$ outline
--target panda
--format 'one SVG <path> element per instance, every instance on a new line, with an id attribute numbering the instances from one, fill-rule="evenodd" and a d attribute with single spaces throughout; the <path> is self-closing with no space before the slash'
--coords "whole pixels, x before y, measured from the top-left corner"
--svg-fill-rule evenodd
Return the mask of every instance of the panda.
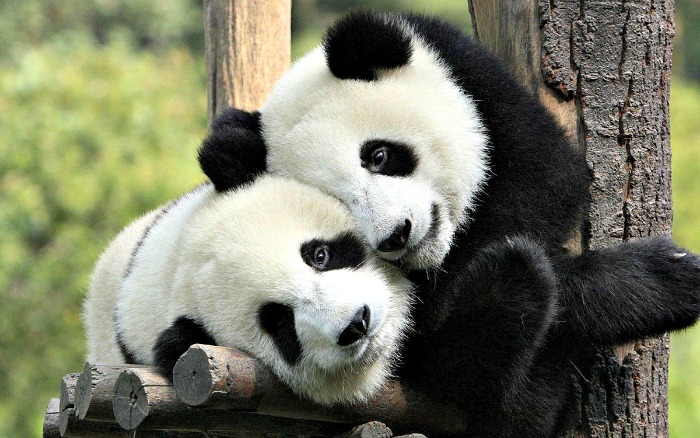
<path id="1" fill-rule="evenodd" d="M 320 47 L 300 59 L 279 81 L 260 111 L 224 110 L 213 124 L 199 154 L 200 165 L 219 190 L 266 172 L 289 177 L 318 188 L 342 201 L 350 209 L 355 225 L 377 255 L 403 270 L 416 287 L 417 302 L 413 310 L 414 328 L 405 345 L 398 374 L 403 383 L 465 408 L 470 436 L 546 437 L 564 429 L 572 373 L 586 372 L 597 349 L 687 327 L 696 322 L 700 313 L 700 259 L 664 238 L 639 239 L 575 256 L 564 250 L 567 240 L 579 233 L 590 206 L 588 188 L 592 177 L 583 154 L 571 146 L 561 128 L 532 94 L 522 87 L 499 58 L 449 24 L 421 15 L 359 12 L 343 17 L 328 30 Z M 262 142 L 241 141 L 250 135 L 262 135 Z"/>
<path id="2" fill-rule="evenodd" d="M 365 401 L 389 378 L 399 355 L 399 346 L 411 323 L 412 286 L 398 270 L 367 251 L 345 207 L 332 197 L 284 177 L 266 175 L 251 183 L 219 194 L 209 182 L 178 199 L 150 213 L 125 228 L 102 255 L 94 271 L 83 312 L 88 341 L 88 362 L 153 364 L 170 377 L 176 360 L 193 342 L 237 347 L 260 359 L 297 394 L 324 405 Z"/>

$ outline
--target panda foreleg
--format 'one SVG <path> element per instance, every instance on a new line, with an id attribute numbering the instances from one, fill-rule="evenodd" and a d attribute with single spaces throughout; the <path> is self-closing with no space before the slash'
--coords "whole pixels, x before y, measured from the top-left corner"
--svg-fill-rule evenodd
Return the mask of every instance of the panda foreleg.
<path id="1" fill-rule="evenodd" d="M 558 332 L 571 338 L 606 345 L 622 343 L 687 327 L 696 322 L 700 313 L 700 261 L 698 257 L 678 247 L 668 238 L 658 237 L 630 241 L 595 251 L 586 252 L 578 256 L 562 258 L 556 261 L 555 267 L 562 286 L 560 299 L 561 311 L 557 318 L 560 323 L 557 328 Z"/>
<path id="2" fill-rule="evenodd" d="M 215 341 L 203 325 L 198 321 L 188 316 L 179 316 L 170 327 L 165 330 L 159 335 L 153 348 L 154 358 L 154 366 L 164 375 L 170 380 L 172 380 L 173 367 L 181 355 L 185 353 L 190 346 L 197 343 L 211 345 L 216 345 Z"/>

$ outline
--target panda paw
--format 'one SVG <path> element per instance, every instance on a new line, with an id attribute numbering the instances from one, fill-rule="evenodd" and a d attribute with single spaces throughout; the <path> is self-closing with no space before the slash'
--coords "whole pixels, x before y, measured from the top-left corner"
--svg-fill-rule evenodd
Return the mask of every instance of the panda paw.
<path id="1" fill-rule="evenodd" d="M 682 328 L 695 323 L 700 315 L 700 258 L 696 255 L 675 245 L 670 239 L 663 237 L 635 241 L 644 255 L 644 264 L 639 264 L 651 273 L 647 280 L 661 295 L 658 300 L 673 311 L 676 328 Z"/>
<path id="2" fill-rule="evenodd" d="M 260 115 L 258 111 L 250 113 L 236 108 L 225 108 L 212 124 L 209 134 L 204 140 L 198 154 L 198 159 L 202 170 L 213 183 L 217 192 L 225 191 L 253 181 L 258 175 L 266 170 L 266 148 L 260 132 Z"/>
<path id="3" fill-rule="evenodd" d="M 538 336 L 545 333 L 555 317 L 557 304 L 557 280 L 551 262 L 540 245 L 525 237 L 515 236 L 493 244 L 480 251 L 471 262 L 468 269 L 468 293 L 472 294 L 478 308 L 488 308 L 493 317 L 505 323 L 510 319 L 520 328 L 529 328 Z"/>

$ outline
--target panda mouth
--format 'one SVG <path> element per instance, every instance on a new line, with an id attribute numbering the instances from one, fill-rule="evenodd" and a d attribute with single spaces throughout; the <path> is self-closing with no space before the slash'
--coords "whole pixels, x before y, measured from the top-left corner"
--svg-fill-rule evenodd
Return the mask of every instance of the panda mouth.
<path id="1" fill-rule="evenodd" d="M 438 237 L 439 229 L 441 225 L 441 219 L 439 207 L 437 203 L 433 203 L 431 208 L 430 219 L 430 224 L 426 233 L 416 242 L 407 244 L 404 248 L 396 251 L 392 251 L 388 252 L 378 251 L 381 258 L 392 265 L 401 269 L 408 265 L 412 265 L 410 259 L 414 257 L 420 250 Z"/>
<path id="2" fill-rule="evenodd" d="M 413 267 L 415 263 L 414 258 L 420 254 L 421 250 L 437 239 L 441 223 L 441 217 L 439 213 L 439 208 L 438 204 L 434 203 L 431 208 L 431 218 L 430 225 L 427 232 L 419 241 L 409 245 L 400 251 L 389 253 L 380 253 L 381 258 L 390 264 L 402 270 Z"/>
<path id="3" fill-rule="evenodd" d="M 433 203 L 431 209 L 430 219 L 430 224 L 427 231 L 420 240 L 412 244 L 407 245 L 400 257 L 402 260 L 406 256 L 416 252 L 422 247 L 437 238 L 441 222 L 438 204 Z"/>

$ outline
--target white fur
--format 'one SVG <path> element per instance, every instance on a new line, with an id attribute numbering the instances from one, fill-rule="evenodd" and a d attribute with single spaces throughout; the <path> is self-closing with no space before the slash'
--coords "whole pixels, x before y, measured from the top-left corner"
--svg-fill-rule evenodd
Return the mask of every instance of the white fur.
<path id="1" fill-rule="evenodd" d="M 350 207 L 357 226 L 374 249 L 408 218 L 413 226 L 406 250 L 381 256 L 391 259 L 402 257 L 411 267 L 424 268 L 438 266 L 448 251 L 455 231 L 464 222 L 487 175 L 487 137 L 473 101 L 451 80 L 449 72 L 436 55 L 405 25 L 405 31 L 412 35 L 412 55 L 409 65 L 381 72 L 377 81 L 339 80 L 329 71 L 321 46 L 302 58 L 282 77 L 261 110 L 263 135 L 268 149 L 267 164 L 270 172 L 288 176 L 317 187 L 338 198 Z M 392 177 L 370 173 L 362 167 L 359 155 L 361 144 L 370 139 L 392 140 L 411 145 L 418 158 L 417 170 L 409 177 Z M 432 204 L 439 206 L 440 226 L 434 239 L 425 238 L 431 224 Z"/>
<path id="2" fill-rule="evenodd" d="M 359 268 L 319 272 L 304 263 L 300 253 L 300 245 L 313 239 L 332 239 L 345 232 L 352 232 L 352 221 L 345 207 L 335 199 L 288 179 L 265 175 L 249 186 L 218 195 L 210 185 L 202 186 L 168 207 L 165 214 L 154 213 L 123 232 L 99 263 L 98 268 L 117 258 L 108 254 L 120 254 L 113 268 L 96 269 L 86 307 L 85 316 L 89 339 L 89 360 L 115 362 L 114 354 L 119 352 L 114 334 L 105 324 L 116 304 L 117 325 L 121 338 L 136 358 L 145 363 L 153 362 L 152 348 L 159 334 L 181 315 L 187 315 L 201 322 L 219 344 L 241 348 L 264 362 L 296 392 L 324 404 L 363 400 L 373 393 L 389 376 L 404 332 L 410 321 L 410 284 L 394 268 L 379 260 L 371 258 Z M 283 360 L 272 340 L 258 325 L 258 309 L 268 301 L 288 305 L 294 310 L 295 326 L 303 351 L 300 359 L 293 367 Z M 337 339 L 356 311 L 366 304 L 371 310 L 369 336 L 349 346 L 337 346 Z M 129 275 L 120 282 L 127 264 L 124 254 L 131 253 L 148 221 L 157 218 L 136 254 Z"/>

